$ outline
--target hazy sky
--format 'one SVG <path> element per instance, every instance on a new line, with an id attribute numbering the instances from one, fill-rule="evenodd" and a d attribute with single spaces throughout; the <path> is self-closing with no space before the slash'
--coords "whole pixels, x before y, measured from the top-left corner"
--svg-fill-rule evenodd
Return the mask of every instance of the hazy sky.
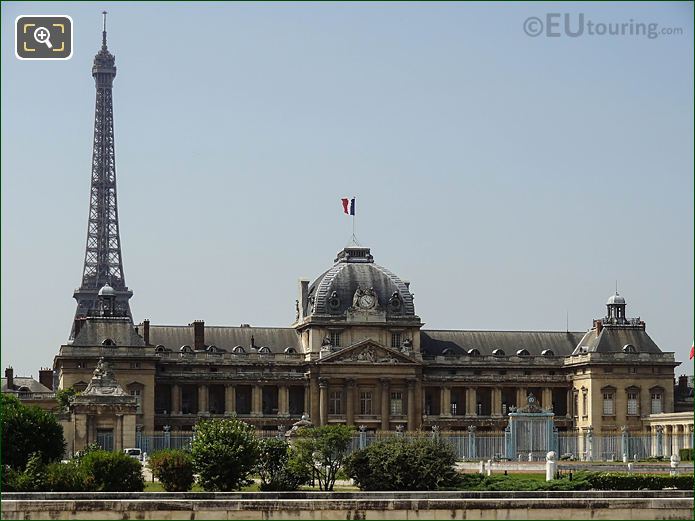
<path id="1" fill-rule="evenodd" d="M 641 316 L 658 345 L 685 363 L 675 373 L 693 373 L 688 357 L 693 333 L 693 3 L 481 4 L 223 4 L 34 3 L 2 2 L 2 365 L 13 364 L 16 374 L 37 374 L 39 366 L 50 366 L 59 346 L 67 340 L 76 306 L 71 294 L 80 283 L 86 235 L 94 103 L 91 63 L 101 41 L 101 9 L 109 10 L 109 48 L 117 58 L 114 98 L 119 208 L 126 284 L 135 292 L 130 304 L 137 322 L 149 317 L 155 324 L 187 324 L 198 318 L 215 325 L 287 326 L 294 320 L 297 279 L 318 277 L 350 237 L 350 222 L 340 207 L 339 197 L 357 195 L 357 235 L 361 243 L 371 247 L 376 261 L 412 283 L 417 312 L 430 329 L 565 330 L 585 330 L 601 315 L 617 280 L 631 316 Z M 14 20 L 18 14 L 70 14 L 74 21 L 75 52 L 68 62 L 22 62 L 13 57 Z M 544 21 L 548 12 L 569 13 L 574 24 L 581 13 L 595 23 L 657 23 L 659 28 L 681 28 L 683 34 L 650 38 L 643 35 L 526 36 L 523 23 L 532 15 Z"/>

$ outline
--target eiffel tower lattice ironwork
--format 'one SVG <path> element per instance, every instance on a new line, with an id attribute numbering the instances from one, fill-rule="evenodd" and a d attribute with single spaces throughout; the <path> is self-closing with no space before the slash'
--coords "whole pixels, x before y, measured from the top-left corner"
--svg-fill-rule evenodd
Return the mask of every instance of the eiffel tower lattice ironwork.
<path id="1" fill-rule="evenodd" d="M 129 303 L 132 293 L 126 286 L 123 268 L 118 219 L 112 93 L 113 80 L 116 75 L 115 57 L 108 51 L 106 37 L 106 12 L 103 12 L 104 20 L 101 50 L 95 55 L 92 71 L 96 86 L 96 95 L 90 201 L 87 238 L 83 273 L 81 286 L 73 293 L 77 303 L 76 319 L 98 313 L 98 291 L 108 283 L 115 291 L 115 314 L 132 318 Z"/>

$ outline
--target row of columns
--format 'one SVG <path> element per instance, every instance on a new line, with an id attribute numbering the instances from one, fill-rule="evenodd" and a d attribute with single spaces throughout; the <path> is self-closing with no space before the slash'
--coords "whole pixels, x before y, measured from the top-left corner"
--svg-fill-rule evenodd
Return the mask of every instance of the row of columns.
<path id="1" fill-rule="evenodd" d="M 251 401 L 251 415 L 262 415 L 263 401 L 262 389 L 263 385 L 257 384 L 252 386 Z M 225 409 L 225 414 L 231 414 L 236 412 L 236 384 L 226 384 L 224 393 Z M 280 385 L 278 388 L 278 415 L 286 416 L 289 415 L 289 385 Z M 198 414 L 205 414 L 209 412 L 209 390 L 207 384 L 199 384 L 197 397 L 198 401 Z M 175 415 L 180 415 L 182 411 L 181 385 L 177 384 L 171 384 L 171 413 Z M 307 410 L 308 396 L 308 390 L 305 385 L 305 399 L 304 410 Z"/>
<path id="2" fill-rule="evenodd" d="M 389 379 L 379 379 L 376 395 L 372 398 L 380 401 L 381 423 L 381 430 L 390 430 L 391 413 L 390 406 L 390 395 L 391 383 Z M 415 380 L 408 380 L 407 385 L 406 410 L 407 422 L 407 430 L 412 431 L 416 430 L 419 425 L 416 415 L 416 384 Z M 319 391 L 319 397 L 317 411 L 320 425 L 326 425 L 328 421 L 328 411 L 329 389 L 328 380 L 324 378 L 319 378 L 317 384 Z M 346 399 L 345 416 L 347 425 L 354 425 L 354 412 L 356 383 L 354 379 L 348 379 L 345 383 L 345 395 Z"/>
<path id="3" fill-rule="evenodd" d="M 477 403 L 477 387 L 465 387 L 465 416 L 477 416 Z M 442 386 L 440 389 L 440 416 L 452 416 L 451 386 Z M 491 414 L 494 416 L 503 416 L 502 404 L 502 398 L 503 392 L 502 387 L 494 387 L 490 389 L 491 393 Z M 547 408 L 553 405 L 552 388 L 543 388 L 539 399 L 543 408 Z M 515 400 L 516 407 L 523 407 L 527 405 L 528 388 L 517 388 Z M 567 390 L 566 399 L 566 405 L 568 413 L 571 409 L 571 393 Z"/>

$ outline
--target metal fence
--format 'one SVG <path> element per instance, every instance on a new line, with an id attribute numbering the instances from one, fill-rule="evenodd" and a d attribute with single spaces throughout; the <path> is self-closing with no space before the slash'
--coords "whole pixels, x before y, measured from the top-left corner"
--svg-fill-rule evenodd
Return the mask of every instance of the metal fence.
<path id="1" fill-rule="evenodd" d="M 544 460 L 546 451 L 557 450 L 559 458 L 564 459 L 604 461 L 641 460 L 652 457 L 668 457 L 678 453 L 678 449 L 693 445 L 692 437 L 687 440 L 684 436 L 668 436 L 624 432 L 612 435 L 595 435 L 571 432 L 561 432 L 548 444 L 556 444 L 532 453 L 530 459 L 535 461 Z M 451 446 L 459 460 L 506 459 L 529 461 L 529 454 L 513 452 L 506 442 L 504 432 L 478 432 L 474 431 L 452 432 L 441 432 L 434 430 L 423 432 L 387 432 L 359 431 L 354 434 L 350 446 L 350 451 L 361 449 L 379 441 L 397 437 L 405 437 L 411 439 L 422 437 L 437 438 Z M 150 454 L 166 448 L 179 449 L 189 449 L 194 432 L 172 432 L 165 431 L 146 434 L 138 431 L 136 439 L 137 447 Z M 284 437 L 284 431 L 260 431 L 256 433 L 260 437 Z"/>

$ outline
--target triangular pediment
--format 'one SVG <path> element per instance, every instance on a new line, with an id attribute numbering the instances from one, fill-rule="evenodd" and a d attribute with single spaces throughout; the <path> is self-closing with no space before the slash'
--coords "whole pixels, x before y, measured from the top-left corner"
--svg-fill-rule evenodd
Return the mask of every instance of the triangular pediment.
<path id="1" fill-rule="evenodd" d="M 393 348 L 386 347 L 371 339 L 367 339 L 333 353 L 320 359 L 319 363 L 362 364 L 369 365 L 392 364 L 418 364 L 418 361 L 403 353 Z"/>

